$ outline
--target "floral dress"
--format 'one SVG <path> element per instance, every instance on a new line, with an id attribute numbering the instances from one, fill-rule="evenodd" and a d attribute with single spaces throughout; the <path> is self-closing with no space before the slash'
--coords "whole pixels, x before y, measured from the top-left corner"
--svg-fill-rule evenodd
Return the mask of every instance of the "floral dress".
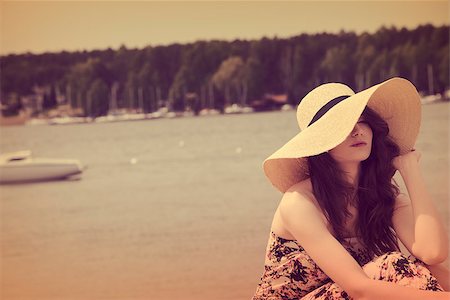
<path id="1" fill-rule="evenodd" d="M 263 275 L 252 300 L 281 299 L 285 300 L 294 299 L 321 299 L 325 300 L 342 299 L 351 299 L 349 295 L 336 284 L 320 269 L 297 241 L 281 238 L 271 231 L 267 248 L 265 265 Z M 394 282 L 400 285 L 414 287 L 418 289 L 439 291 L 443 290 L 422 262 L 414 258 L 411 259 L 398 252 L 387 253 L 372 260 L 367 251 L 356 238 L 346 238 L 343 245 L 346 249 L 372 279 Z"/>

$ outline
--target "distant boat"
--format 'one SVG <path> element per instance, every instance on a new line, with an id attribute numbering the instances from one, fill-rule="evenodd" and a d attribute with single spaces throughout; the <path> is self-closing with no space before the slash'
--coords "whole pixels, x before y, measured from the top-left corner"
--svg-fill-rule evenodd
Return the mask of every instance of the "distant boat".
<path id="1" fill-rule="evenodd" d="M 283 111 L 290 111 L 294 110 L 294 107 L 292 105 L 288 104 L 285 104 L 281 106 L 280 110 Z"/>
<path id="2" fill-rule="evenodd" d="M 220 111 L 216 109 L 214 109 L 205 108 L 201 110 L 200 109 L 199 116 L 216 115 L 220 115 Z"/>
<path id="3" fill-rule="evenodd" d="M 432 95 L 422 96 L 421 99 L 421 103 L 424 104 L 428 104 L 438 102 L 443 100 L 442 96 L 439 94 L 434 94 L 436 95 Z"/>
<path id="4" fill-rule="evenodd" d="M 82 173 L 84 168 L 78 160 L 39 158 L 35 158 L 31 157 L 31 151 L 26 150 L 26 151 L 13 152 L 0 155 L 0 183 L 15 183 L 35 181 L 41 181 L 63 179 L 73 175 Z"/>
<path id="5" fill-rule="evenodd" d="M 52 118 L 48 120 L 48 124 L 53 125 L 57 125 L 76 124 L 80 124 L 89 122 L 89 118 L 79 117 L 70 117 L 66 116 L 64 117 L 60 117 Z"/>
<path id="6" fill-rule="evenodd" d="M 245 106 L 241 108 L 241 112 L 244 113 L 253 113 L 254 111 L 255 110 L 251 107 L 249 106 Z"/>
<path id="7" fill-rule="evenodd" d="M 250 113 L 254 112 L 254 109 L 252 107 L 246 106 L 242 106 L 238 104 L 235 103 L 230 106 L 225 107 L 224 112 L 226 114 L 235 114 L 246 113 Z"/>
<path id="8" fill-rule="evenodd" d="M 233 104 L 224 108 L 224 113 L 227 114 L 237 114 L 242 112 L 240 106 L 236 104 Z"/>

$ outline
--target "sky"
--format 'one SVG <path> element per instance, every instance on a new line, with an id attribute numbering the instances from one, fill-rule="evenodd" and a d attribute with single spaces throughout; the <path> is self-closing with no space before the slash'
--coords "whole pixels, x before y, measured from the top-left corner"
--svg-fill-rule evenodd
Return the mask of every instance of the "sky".
<path id="1" fill-rule="evenodd" d="M 166 45 L 173 43 L 186 43 L 202 40 L 218 39 L 223 40 L 272 38 L 276 36 L 280 38 L 290 37 L 303 33 L 309 34 L 322 32 L 337 33 L 342 30 L 359 33 L 366 32 L 373 33 L 382 26 L 413 29 L 422 24 L 429 23 L 438 26 L 449 24 L 449 1 L 283 1 L 228 1 L 224 2 L 214 1 L 138 1 L 0 1 L 0 55 L 17 54 L 28 52 L 36 53 L 104 49 L 109 48 L 116 49 L 123 45 L 129 48 L 142 48 L 147 46 Z"/>

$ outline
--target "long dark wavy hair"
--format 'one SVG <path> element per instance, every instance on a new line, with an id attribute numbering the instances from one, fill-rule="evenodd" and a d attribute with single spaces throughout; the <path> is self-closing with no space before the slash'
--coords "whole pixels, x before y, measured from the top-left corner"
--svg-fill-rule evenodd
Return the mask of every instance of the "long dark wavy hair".
<path id="1" fill-rule="evenodd" d="M 342 242 L 346 235 L 345 222 L 351 215 L 347 208 L 349 204 L 355 206 L 357 210 L 356 233 L 359 239 L 367 249 L 370 256 L 380 255 L 389 251 L 400 250 L 392 222 L 395 198 L 399 191 L 392 178 L 395 173 L 395 169 L 392 164 L 392 159 L 399 154 L 399 147 L 388 135 L 389 131 L 388 124 L 374 111 L 366 106 L 362 114 L 373 132 L 371 155 L 365 160 L 361 162 L 361 167 L 358 187 L 353 187 L 345 179 L 344 174 L 334 159 L 327 152 L 314 156 L 308 157 L 308 166 L 314 194 L 320 206 L 332 228 L 337 239 Z"/>

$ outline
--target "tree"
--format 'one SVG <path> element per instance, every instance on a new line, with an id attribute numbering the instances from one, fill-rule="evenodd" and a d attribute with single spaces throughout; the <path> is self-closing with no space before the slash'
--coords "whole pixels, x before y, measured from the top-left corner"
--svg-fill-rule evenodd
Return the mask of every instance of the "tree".
<path id="1" fill-rule="evenodd" d="M 288 93 L 289 100 L 293 105 L 315 86 L 327 81 L 342 81 L 358 90 L 365 88 L 393 76 L 405 77 L 413 82 L 419 91 L 427 90 L 431 77 L 436 91 L 443 91 L 448 87 L 449 35 L 449 26 L 435 27 L 431 25 L 424 25 L 412 30 L 383 27 L 373 34 L 366 33 L 358 34 L 342 32 L 338 34 L 303 34 L 286 39 L 266 38 L 251 41 L 237 40 L 231 42 L 221 41 L 200 41 L 184 45 L 176 44 L 138 49 L 127 49 L 124 45 L 117 50 L 108 49 L 104 50 L 34 54 L 9 55 L 0 57 L 1 78 L 0 83 L 0 94 L 3 105 L 15 96 L 22 97 L 51 86 L 64 92 L 73 107 L 88 109 L 87 95 L 94 81 L 99 79 L 110 88 L 117 81 L 117 102 L 119 107 L 126 107 L 125 100 L 138 99 L 146 111 L 154 110 L 169 98 L 177 109 L 184 109 L 185 93 L 189 94 L 190 99 L 199 99 L 200 104 L 219 108 L 225 102 L 246 102 L 242 99 L 258 99 L 265 93 Z M 222 63 L 233 56 L 241 59 L 238 76 L 226 79 L 215 77 L 215 84 L 210 81 L 220 68 Z M 47 94 L 45 106 L 53 106 Z"/>
<path id="2" fill-rule="evenodd" d="M 110 80 L 110 73 L 103 63 L 99 59 L 91 58 L 84 62 L 80 63 L 73 66 L 68 74 L 66 79 L 68 83 L 71 87 L 71 91 L 72 107 L 82 107 L 86 115 L 88 111 L 91 111 L 91 105 L 86 98 L 91 86 L 96 80 L 100 80 L 104 84 Z"/>
<path id="3" fill-rule="evenodd" d="M 354 72 L 351 52 L 349 47 L 345 44 L 328 49 L 325 56 L 320 65 L 321 76 L 326 81 L 345 82 L 349 82 L 350 77 L 353 77 Z"/>
<path id="4" fill-rule="evenodd" d="M 212 81 L 215 87 L 224 94 L 226 103 L 224 104 L 229 105 L 238 102 L 240 103 L 242 101 L 236 101 L 237 99 L 241 100 L 244 95 L 242 94 L 245 74 L 244 65 L 243 61 L 241 57 L 234 56 L 229 58 L 222 62 L 219 68 L 216 72 L 212 77 Z"/>
<path id="5" fill-rule="evenodd" d="M 87 115 L 94 118 L 107 114 L 109 107 L 109 89 L 105 82 L 101 79 L 96 79 L 90 86 L 87 95 L 88 102 L 87 107 Z"/>
<path id="6" fill-rule="evenodd" d="M 261 63 L 256 57 L 250 56 L 246 62 L 244 72 L 244 81 L 247 87 L 248 99 L 252 100 L 261 99 L 264 93 L 264 88 L 263 77 L 264 79 L 263 68 Z"/>
<path id="7" fill-rule="evenodd" d="M 439 66 L 437 80 L 438 78 L 438 83 L 437 90 L 442 93 L 447 89 L 450 88 L 449 69 L 450 64 L 449 59 L 449 46 L 447 43 L 446 47 L 444 47 L 440 50 L 439 57 L 440 60 L 438 66 Z"/>
<path id="8" fill-rule="evenodd" d="M 47 93 L 46 91 L 44 94 L 42 106 L 43 110 L 49 110 L 55 108 L 57 105 L 56 92 L 54 86 L 51 86 L 50 89 L 51 90 Z"/>

